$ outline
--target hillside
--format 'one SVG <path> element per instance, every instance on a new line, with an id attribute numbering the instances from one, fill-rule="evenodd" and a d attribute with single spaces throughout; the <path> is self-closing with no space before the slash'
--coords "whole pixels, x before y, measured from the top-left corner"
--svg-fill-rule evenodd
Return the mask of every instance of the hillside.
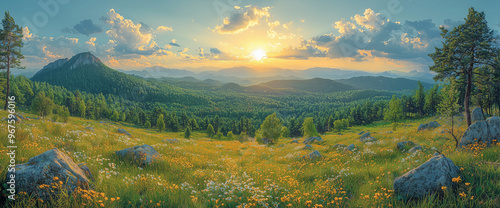
<path id="1" fill-rule="evenodd" d="M 360 89 L 356 87 L 351 85 L 338 82 L 333 80 L 318 78 L 306 80 L 277 80 L 259 84 L 260 85 L 277 89 L 291 89 L 304 91 L 311 92 L 339 92 L 344 91 L 355 90 Z"/>
<path id="2" fill-rule="evenodd" d="M 417 86 L 417 81 L 404 78 L 392 78 L 381 76 L 374 77 L 372 76 L 360 76 L 358 77 L 352 77 L 354 78 L 336 80 L 338 82 L 351 85 L 364 89 L 382 90 L 395 91 L 415 89 L 415 86 Z M 424 88 L 428 89 L 434 86 L 430 83 L 422 82 Z"/>
<path id="3" fill-rule="evenodd" d="M 203 103 L 205 99 L 201 97 L 177 87 L 164 83 L 147 81 L 142 78 L 125 74 L 112 69 L 104 64 L 96 57 L 88 52 L 75 55 L 70 59 L 60 59 L 47 65 L 33 76 L 31 80 L 39 82 L 46 82 L 52 85 L 61 86 L 71 90 L 78 90 L 96 94 L 101 93 L 105 95 L 110 94 L 116 95 L 129 100 L 138 101 L 152 101 L 185 103 L 186 100 L 195 100 L 200 101 L 197 103 Z"/>
<path id="4" fill-rule="evenodd" d="M 449 147 L 454 143 L 439 133 L 447 128 L 446 120 L 436 120 L 445 126 L 429 131 L 417 132 L 417 126 L 435 119 L 406 120 L 403 127 L 393 130 L 390 124 L 382 122 L 369 126 L 353 126 L 340 135 L 331 131 L 321 136 L 325 141 L 311 143 L 311 149 L 305 149 L 300 137 L 298 143 L 292 143 L 290 138 L 283 138 L 273 145 L 261 145 L 254 141 L 244 141 L 207 138 L 204 132 L 193 132 L 191 139 L 181 139 L 183 133 L 159 132 L 154 129 L 137 128 L 121 122 L 95 121 L 71 117 L 68 123 L 53 122 L 48 119 L 26 119 L 18 125 L 17 139 L 23 142 L 16 156 L 18 164 L 25 163 L 31 158 L 53 148 L 57 148 L 65 153 L 76 163 L 85 162 L 94 178 L 92 184 L 98 194 L 76 192 L 74 197 L 62 196 L 61 200 L 38 202 L 40 206 L 50 206 L 57 203 L 59 207 L 141 207 L 239 207 L 265 207 L 266 203 L 278 207 L 409 207 L 447 207 L 451 204 L 461 207 L 497 207 L 499 200 L 500 167 L 498 163 L 499 145 L 489 148 L 482 147 L 469 151 L 458 152 Z M 397 198 L 393 191 L 393 180 L 428 160 L 434 152 L 433 148 L 437 149 L 461 168 L 461 182 L 455 184 L 456 194 L 448 193 L 441 198 L 427 197 L 424 204 L 416 200 L 405 201 Z M 139 167 L 114 155 L 116 151 L 143 144 L 149 144 L 162 155 L 152 166 Z M 395 143 L 407 140 L 413 141 L 425 149 L 416 153 L 398 150 Z M 367 130 L 379 141 L 371 143 L 360 142 L 358 132 Z M 320 160 L 309 160 L 302 158 L 316 150 L 323 156 Z M 31 203 L 28 197 L 19 194 L 15 207 L 23 207 L 23 203 Z M 353 151 L 334 148 L 335 144 L 356 145 Z M 457 120 L 458 130 L 465 131 L 464 121 Z M 120 127 L 131 133 L 130 137 L 116 131 Z M 5 167 L 8 163 L 8 157 L 1 157 L 0 164 Z M 0 152 L 6 154 L 9 150 L 4 146 L 0 146 Z M 0 130 L 0 137 L 7 138 L 7 132 Z M 0 117 L 7 117 L 7 111 L 0 111 Z M 25 116 L 33 118 L 37 115 L 21 113 Z M 4 167 L 0 173 L 3 178 L 6 171 Z M 176 139 L 169 142 L 164 139 Z"/>

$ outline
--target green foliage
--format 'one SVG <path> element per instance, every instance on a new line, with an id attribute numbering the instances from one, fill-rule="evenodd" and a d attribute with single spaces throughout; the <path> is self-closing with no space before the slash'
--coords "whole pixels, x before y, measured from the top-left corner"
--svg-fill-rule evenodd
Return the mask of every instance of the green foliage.
<path id="1" fill-rule="evenodd" d="M 401 100 L 395 97 L 397 96 L 393 95 L 393 97 L 389 103 L 389 107 L 386 112 L 384 118 L 386 120 L 393 123 L 397 123 L 402 119 L 403 115 L 403 111 L 402 107 Z M 397 127 L 397 124 L 395 124 L 394 129 L 396 125 Z"/>
<path id="2" fill-rule="evenodd" d="M 48 116 L 48 115 L 52 114 L 52 111 L 54 107 L 54 103 L 50 97 L 46 97 L 45 93 L 43 92 L 39 92 L 35 97 L 33 100 L 32 108 L 36 113 L 38 115 L 42 117 Z"/>
<path id="3" fill-rule="evenodd" d="M 226 136 L 228 140 L 235 140 L 236 138 L 236 136 L 232 133 L 234 132 L 230 131 L 226 134 L 228 135 Z"/>
<path id="4" fill-rule="evenodd" d="M 262 137 L 270 139 L 274 144 L 281 136 L 282 134 L 282 127 L 281 120 L 277 117 L 276 113 L 270 114 L 272 115 L 267 116 L 263 123 L 261 124 L 260 128 L 261 134 L 262 132 Z"/>
<path id="5" fill-rule="evenodd" d="M 184 133 L 184 138 L 189 139 L 191 136 L 191 129 L 188 125 L 188 127 L 186 127 L 186 129 Z"/>
<path id="6" fill-rule="evenodd" d="M 484 12 L 477 12 L 474 8 L 470 8 L 464 23 L 454 28 L 450 31 L 441 26 L 441 36 L 445 39 L 441 48 L 436 48 L 435 53 L 429 55 L 435 63 L 429 69 L 438 73 L 434 78 L 436 80 L 442 80 L 449 78 L 461 81 L 457 83 L 464 92 L 463 97 L 464 106 L 467 122 L 467 126 L 471 125 L 471 119 L 469 106 L 471 98 L 472 91 L 479 80 L 475 80 L 475 69 L 480 68 L 488 69 L 486 74 L 494 74 L 496 65 L 493 58 L 498 56 L 498 48 L 494 48 L 496 39 L 492 30 L 488 27 Z"/>
<path id="7" fill-rule="evenodd" d="M 208 137 L 211 138 L 213 138 L 215 134 L 215 132 L 213 126 L 210 124 L 208 124 L 206 132 Z"/>
<path id="8" fill-rule="evenodd" d="M 160 133 L 165 127 L 164 117 L 163 114 L 160 114 L 157 120 L 156 124 L 156 128 L 157 128 Z"/>
<path id="9" fill-rule="evenodd" d="M 7 110 L 8 98 L 10 94 L 10 68 L 21 68 L 21 59 L 25 59 L 20 49 L 23 47 L 23 32 L 21 27 L 16 24 L 12 16 L 6 10 L 4 19 L 2 21 L 2 29 L 0 29 L 0 69 L 6 69 L 6 88 L 4 110 Z"/>
<path id="10" fill-rule="evenodd" d="M 313 120 L 313 117 L 309 117 L 304 120 L 302 127 L 304 137 L 308 137 L 317 136 L 318 134 L 316 127 Z"/>
<path id="11" fill-rule="evenodd" d="M 146 129 L 150 129 L 151 128 L 151 124 L 149 120 L 147 121 L 146 121 L 144 125 Z"/>
<path id="12" fill-rule="evenodd" d="M 222 132 L 217 132 L 217 134 L 213 137 L 218 140 L 222 140 L 224 138 L 224 134 L 223 136 Z"/>

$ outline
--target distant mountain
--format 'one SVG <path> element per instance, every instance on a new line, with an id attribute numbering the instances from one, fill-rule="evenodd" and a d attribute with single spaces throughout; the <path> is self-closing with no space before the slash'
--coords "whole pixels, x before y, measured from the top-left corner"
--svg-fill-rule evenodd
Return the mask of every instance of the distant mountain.
<path id="1" fill-rule="evenodd" d="M 159 66 L 153 66 L 155 67 L 151 67 L 140 70 L 117 70 L 119 71 L 128 74 L 132 74 L 146 78 L 152 78 L 171 77 L 180 77 L 195 76 L 195 73 L 190 71 L 178 69 L 170 69 Z"/>
<path id="2" fill-rule="evenodd" d="M 164 83 L 148 81 L 141 78 L 126 74 L 112 69 L 104 64 L 96 57 L 89 52 L 86 52 L 75 55 L 70 59 L 61 59 L 49 64 L 42 69 L 31 78 L 33 81 L 46 82 L 50 84 L 64 87 L 70 90 L 78 90 L 92 93 L 114 94 L 130 100 L 142 101 L 167 102 L 185 103 L 189 100 L 194 100 L 198 103 L 204 103 L 203 99 L 187 92 L 183 89 Z"/>
<path id="3" fill-rule="evenodd" d="M 304 91 L 311 92 L 336 92 L 352 90 L 360 89 L 354 86 L 329 79 L 315 78 L 314 79 L 302 80 L 277 80 L 259 84 L 270 88 L 281 89 L 291 89 Z"/>
<path id="4" fill-rule="evenodd" d="M 395 91 L 402 90 L 417 89 L 417 81 L 404 78 L 392 78 L 381 76 L 361 76 L 359 77 L 355 77 L 347 79 L 336 80 L 336 81 L 363 89 L 384 90 Z M 421 82 L 425 88 L 429 88 L 434 85 L 426 82 Z"/>

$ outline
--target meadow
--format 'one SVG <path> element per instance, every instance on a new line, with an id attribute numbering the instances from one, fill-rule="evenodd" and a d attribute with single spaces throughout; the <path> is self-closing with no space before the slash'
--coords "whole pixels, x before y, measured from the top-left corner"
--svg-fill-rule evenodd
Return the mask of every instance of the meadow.
<path id="1" fill-rule="evenodd" d="M 444 133 L 449 127 L 447 118 L 433 117 L 405 121 L 395 131 L 389 122 L 379 122 L 366 126 L 353 126 L 340 134 L 331 132 L 321 136 L 325 141 L 312 143 L 313 150 L 303 149 L 302 138 L 296 143 L 291 143 L 292 138 L 283 138 L 273 145 L 262 145 L 252 141 L 246 142 L 208 139 L 204 132 L 193 132 L 191 139 L 183 139 L 183 133 L 162 132 L 152 129 L 138 128 L 127 123 L 107 121 L 102 122 L 71 117 L 67 123 L 51 122 L 49 118 L 27 119 L 17 125 L 17 164 L 26 163 L 30 158 L 53 148 L 66 152 L 76 163 L 86 162 L 94 178 L 93 191 L 78 191 L 69 196 L 63 194 L 50 201 L 43 201 L 18 193 L 16 202 L 4 206 L 9 207 L 241 207 L 500 207 L 500 149 L 498 145 L 487 148 L 478 146 L 466 151 L 455 151 L 455 144 L 450 135 Z M 455 182 L 456 186 L 445 191 L 443 196 L 433 195 L 421 200 L 405 201 L 397 198 L 393 191 L 393 180 L 428 160 L 434 152 L 434 147 L 460 167 L 460 179 Z M 115 155 L 115 151 L 143 144 L 151 144 L 162 156 L 158 161 L 149 166 L 141 168 L 120 159 Z M 396 149 L 396 142 L 411 140 L 425 149 L 414 154 Z M 5 178 L 8 161 L 7 149 L 3 144 L 0 148 L 1 179 Z M 418 124 L 437 120 L 442 126 L 432 130 L 417 132 Z M 369 144 L 358 141 L 360 131 L 369 131 L 378 141 Z M 351 152 L 332 148 L 336 144 L 355 144 L 356 150 Z M 324 158 L 312 161 L 301 158 L 316 149 Z M 133 137 L 117 133 L 117 128 L 125 128 Z M 458 121 L 460 126 L 455 128 L 460 132 L 465 132 L 465 121 Z M 176 139 L 180 142 L 169 143 L 162 142 L 166 138 Z M 0 131 L 0 138 L 7 138 L 7 131 Z M 6 117 L 8 112 L 0 111 L 0 117 Z M 0 128 L 6 128 L 6 122 L 2 122 Z M 27 113 L 22 114 L 29 117 L 37 117 Z"/>

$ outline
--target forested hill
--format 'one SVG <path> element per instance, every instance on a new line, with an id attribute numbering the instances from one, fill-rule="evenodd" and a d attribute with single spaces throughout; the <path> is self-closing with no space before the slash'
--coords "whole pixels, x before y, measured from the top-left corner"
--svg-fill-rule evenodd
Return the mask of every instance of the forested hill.
<path id="1" fill-rule="evenodd" d="M 260 85 L 272 88 L 279 89 L 289 89 L 300 90 L 310 92 L 337 92 L 353 90 L 357 90 L 360 88 L 351 85 L 338 82 L 330 79 L 314 78 L 315 79 L 301 80 L 277 80 L 264 83 L 260 84 Z"/>
<path id="2" fill-rule="evenodd" d="M 97 94 L 99 93 L 116 95 L 132 101 L 147 101 L 154 102 L 177 103 L 202 104 L 207 102 L 205 98 L 189 92 L 184 89 L 164 83 L 149 81 L 114 70 L 105 65 L 96 57 L 89 52 L 74 55 L 71 59 L 61 59 L 51 63 L 38 72 L 31 78 L 33 81 L 46 82 L 50 84 L 64 87 L 70 90 L 78 90 Z"/>
<path id="3" fill-rule="evenodd" d="M 335 80 L 339 82 L 350 85 L 355 86 L 361 89 L 386 90 L 391 91 L 396 91 L 414 89 L 417 85 L 418 81 L 408 79 L 404 78 L 392 78 L 381 76 L 373 77 L 375 76 L 361 76 L 357 77 L 352 77 L 354 78 Z M 433 84 L 422 82 L 423 88 L 430 89 L 433 85 Z"/>

